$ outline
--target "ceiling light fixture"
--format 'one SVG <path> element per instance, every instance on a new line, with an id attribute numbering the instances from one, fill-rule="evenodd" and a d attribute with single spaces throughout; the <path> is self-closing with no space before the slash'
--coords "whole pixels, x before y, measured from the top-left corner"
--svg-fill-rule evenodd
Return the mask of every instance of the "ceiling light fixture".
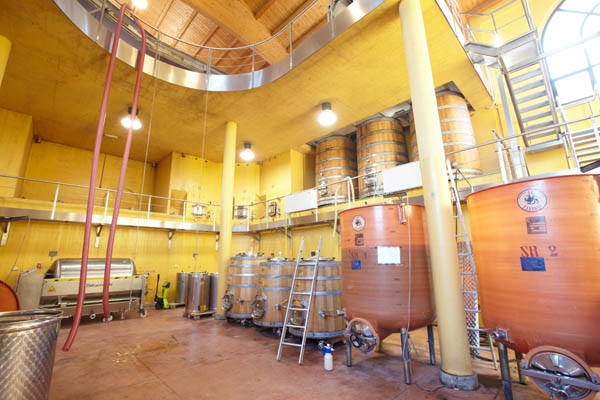
<path id="1" fill-rule="evenodd" d="M 322 104 L 322 109 L 318 117 L 318 122 L 323 126 L 329 126 L 335 123 L 337 119 L 337 118 L 336 114 L 332 111 L 331 103 L 327 102 L 323 103 Z"/>
<path id="2" fill-rule="evenodd" d="M 244 150 L 241 151 L 239 155 L 242 160 L 246 161 L 250 161 L 254 159 L 255 155 L 251 148 L 251 143 L 249 142 L 245 142 L 244 145 Z"/>
<path id="3" fill-rule="evenodd" d="M 128 129 L 131 127 L 131 115 L 132 107 L 128 107 L 128 115 L 124 116 L 120 121 L 122 126 Z M 136 111 L 136 116 L 133 122 L 133 130 L 137 130 L 141 129 L 142 125 L 141 122 L 137 116 L 139 113 L 139 107 Z"/>
<path id="4" fill-rule="evenodd" d="M 145 9 L 148 5 L 148 1 L 146 0 L 134 0 L 132 1 L 135 8 L 140 9 Z"/>

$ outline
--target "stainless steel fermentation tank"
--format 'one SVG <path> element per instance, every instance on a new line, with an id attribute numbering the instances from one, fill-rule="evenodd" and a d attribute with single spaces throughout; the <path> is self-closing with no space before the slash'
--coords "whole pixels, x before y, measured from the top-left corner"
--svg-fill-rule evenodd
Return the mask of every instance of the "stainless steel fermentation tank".
<path id="1" fill-rule="evenodd" d="M 176 304 L 186 304 L 187 290 L 187 284 L 188 276 L 191 272 L 178 272 L 177 275 L 177 289 Z"/>
<path id="2" fill-rule="evenodd" d="M 59 259 L 54 262 L 45 274 L 37 268 L 22 272 L 19 276 L 15 286 L 22 305 L 22 309 L 62 309 L 64 317 L 74 315 L 77 300 L 81 265 L 81 259 Z M 136 274 L 133 259 L 113 259 L 111 265 L 111 272 L 109 284 L 109 307 L 111 312 L 120 312 L 122 320 L 127 311 L 137 310 L 143 318 L 147 315 L 144 306 L 144 297 L 147 291 L 146 286 L 147 274 Z M 102 313 L 102 302 L 103 280 L 105 265 L 105 259 L 94 258 L 88 260 L 88 266 L 83 314 L 93 319 L 97 312 Z"/>
<path id="3" fill-rule="evenodd" d="M 187 282 L 187 292 L 185 310 L 184 315 L 191 316 L 205 314 L 209 312 L 210 298 L 211 291 L 210 288 L 210 275 L 205 272 L 193 272 L 188 273 Z"/>

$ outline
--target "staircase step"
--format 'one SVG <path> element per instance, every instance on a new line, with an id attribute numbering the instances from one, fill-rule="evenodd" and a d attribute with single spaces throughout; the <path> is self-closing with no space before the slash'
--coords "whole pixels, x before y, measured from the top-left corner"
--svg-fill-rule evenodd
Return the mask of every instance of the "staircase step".
<path id="1" fill-rule="evenodd" d="M 305 295 L 309 295 L 312 293 L 309 291 L 293 291 L 292 294 Z"/>
<path id="2" fill-rule="evenodd" d="M 509 78 L 512 84 L 514 85 L 538 76 L 541 76 L 542 74 L 541 70 L 538 67 L 537 69 Z"/>
<path id="3" fill-rule="evenodd" d="M 298 308 L 290 307 L 287 309 L 294 311 L 308 311 L 308 309 L 306 308 Z"/>
<path id="4" fill-rule="evenodd" d="M 517 98 L 517 102 L 519 105 L 530 101 L 535 99 L 544 97 L 548 97 L 546 90 L 541 90 L 541 91 L 528 95 L 520 97 L 522 98 Z"/>
<path id="5" fill-rule="evenodd" d="M 536 88 L 544 86 L 544 81 L 542 80 L 538 80 L 533 82 L 522 85 L 516 88 L 513 88 L 515 94 L 523 93 Z"/>
<path id="6" fill-rule="evenodd" d="M 546 121 L 544 122 L 526 126 L 525 129 L 526 132 L 553 125 L 555 121 L 551 120 L 550 121 Z M 548 133 L 555 133 L 554 130 L 550 131 L 549 129 Z"/>
<path id="7" fill-rule="evenodd" d="M 312 277 L 308 277 L 302 276 L 300 277 L 296 277 L 296 280 L 313 280 L 313 278 Z"/>
<path id="8" fill-rule="evenodd" d="M 587 152 L 583 152 L 581 153 L 577 152 L 577 154 L 578 158 L 590 156 L 591 155 L 600 154 L 600 148 L 596 148 L 595 150 Z"/>
<path id="9" fill-rule="evenodd" d="M 571 131 L 571 136 L 575 141 L 575 139 L 579 139 L 585 137 L 591 137 L 595 136 L 593 128 L 589 128 L 580 130 L 572 132 Z"/>
<path id="10" fill-rule="evenodd" d="M 575 147 L 575 151 L 578 155 L 579 154 L 588 150 L 597 149 L 599 149 L 599 147 L 595 140 L 596 139 L 592 139 L 593 144 L 590 145 L 590 144 L 583 146 L 577 146 Z M 580 142 L 579 145 L 581 144 Z"/>
<path id="11" fill-rule="evenodd" d="M 593 134 L 592 133 L 591 137 L 586 138 L 582 138 L 572 139 L 574 147 L 575 145 L 576 149 L 577 149 L 581 148 L 577 146 L 587 145 L 591 143 L 597 143 L 597 141 Z"/>
<path id="12" fill-rule="evenodd" d="M 540 102 L 524 107 L 520 108 L 519 110 L 522 114 L 536 110 L 544 108 L 551 106 L 550 105 L 549 101 L 545 100 L 545 101 Z"/>
<path id="13" fill-rule="evenodd" d="M 544 118 L 550 117 L 552 116 L 552 112 L 550 111 L 546 111 L 541 113 L 531 115 L 524 118 L 522 118 L 522 122 L 525 123 L 526 123 Z"/>

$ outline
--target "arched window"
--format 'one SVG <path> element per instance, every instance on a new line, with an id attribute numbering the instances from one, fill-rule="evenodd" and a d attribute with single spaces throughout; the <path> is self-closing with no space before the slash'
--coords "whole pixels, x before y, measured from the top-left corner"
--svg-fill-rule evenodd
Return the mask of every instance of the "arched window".
<path id="1" fill-rule="evenodd" d="M 547 59 L 548 69 L 555 94 L 563 104 L 579 100 L 593 95 L 594 86 L 600 85 L 600 36 L 597 36 L 580 45 L 570 47 Z M 544 53 L 549 53 L 578 41 L 589 38 L 600 31 L 600 0 L 564 0 L 551 16 L 544 30 L 543 37 L 543 45 Z"/>

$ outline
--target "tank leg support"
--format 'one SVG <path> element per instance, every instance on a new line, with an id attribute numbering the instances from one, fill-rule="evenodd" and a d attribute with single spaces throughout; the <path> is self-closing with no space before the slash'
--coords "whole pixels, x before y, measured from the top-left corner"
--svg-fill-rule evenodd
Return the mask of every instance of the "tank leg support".
<path id="1" fill-rule="evenodd" d="M 406 329 L 402 327 L 401 334 L 402 355 L 404 366 L 404 372 L 405 384 L 410 385 L 412 382 L 412 375 L 410 353 L 410 344 L 408 343 L 409 335 Z"/>
<path id="2" fill-rule="evenodd" d="M 520 384 L 524 385 L 527 383 L 525 377 L 522 372 L 522 366 L 523 354 L 519 352 L 515 351 L 515 357 L 517 365 L 518 376 Z"/>
<path id="3" fill-rule="evenodd" d="M 504 400 L 513 400 L 513 394 L 512 390 L 510 369 L 509 365 L 508 356 L 508 352 L 506 346 L 502 342 L 498 342 L 499 357 L 500 363 L 502 383 L 504 394 Z"/>
<path id="4" fill-rule="evenodd" d="M 433 326 L 432 325 L 428 325 L 427 327 L 428 339 L 429 348 L 430 362 L 431 365 L 435 365 L 436 363 L 435 348 L 435 341 L 434 337 Z"/>
<path id="5" fill-rule="evenodd" d="M 345 340 L 346 354 L 346 365 L 347 367 L 351 367 L 352 365 L 352 346 L 349 338 L 346 338 Z"/>

